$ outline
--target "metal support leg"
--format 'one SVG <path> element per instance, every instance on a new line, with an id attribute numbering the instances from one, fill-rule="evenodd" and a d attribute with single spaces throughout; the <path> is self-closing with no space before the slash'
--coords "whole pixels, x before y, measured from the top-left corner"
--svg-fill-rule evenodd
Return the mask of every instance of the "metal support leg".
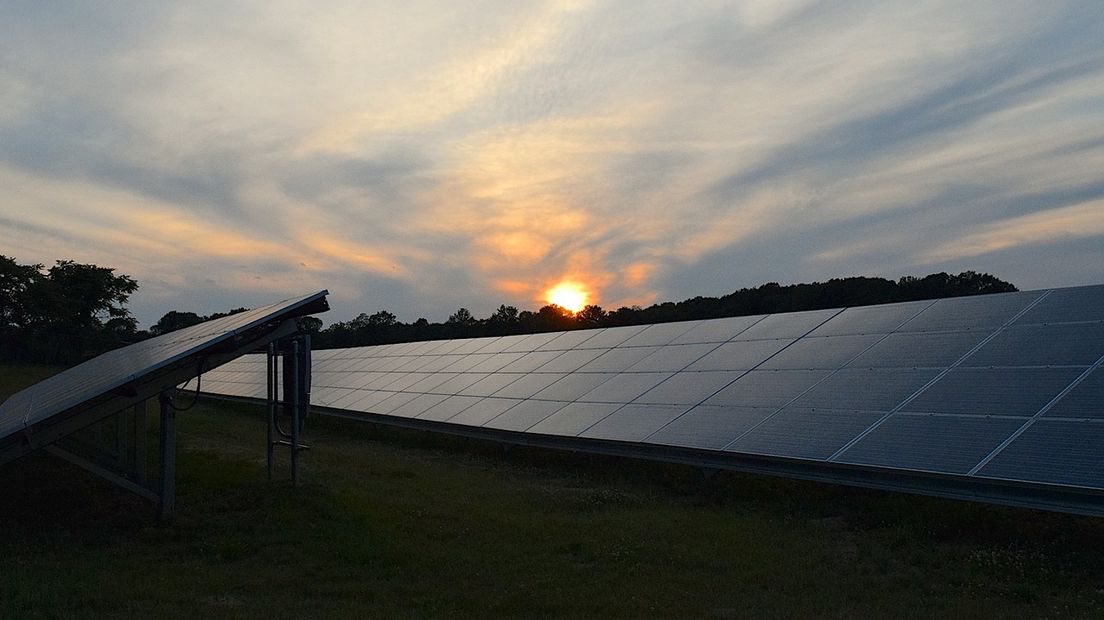
<path id="1" fill-rule="evenodd" d="M 159 517 L 164 518 L 171 516 L 175 507 L 175 476 L 176 464 L 175 435 L 175 411 L 171 406 L 168 394 L 163 393 L 159 396 L 160 412 L 160 445 L 161 467 Z"/>
<path id="2" fill-rule="evenodd" d="M 310 368 L 309 356 L 310 344 L 308 336 L 297 336 L 269 346 L 267 354 L 269 361 L 267 366 L 268 380 L 268 434 L 267 461 L 269 480 L 273 478 L 274 452 L 276 445 L 287 445 L 290 450 L 291 477 L 294 486 L 298 486 L 301 480 L 299 465 L 301 452 L 310 448 L 301 443 L 303 425 L 309 409 L 309 375 L 304 375 Z M 290 428 L 280 425 L 286 418 L 290 418 Z"/>
<path id="3" fill-rule="evenodd" d="M 128 472 L 130 468 L 129 446 L 128 445 L 130 415 L 124 410 L 116 414 L 114 418 L 115 426 L 114 455 L 115 465 L 121 471 Z"/>
<path id="4" fill-rule="evenodd" d="M 267 473 L 269 482 L 273 479 L 274 451 L 276 417 L 278 413 L 278 377 L 276 343 L 269 343 L 267 350 L 267 440 Z"/>
<path id="5" fill-rule="evenodd" d="M 146 401 L 134 405 L 132 413 L 132 438 L 131 442 L 133 449 L 131 470 L 136 483 L 143 486 L 146 484 L 146 465 L 147 458 L 146 447 L 147 437 L 146 414 Z"/>
<path id="6" fill-rule="evenodd" d="M 300 482 L 298 463 L 300 447 L 300 420 L 302 401 L 300 394 L 301 387 L 300 382 L 300 366 L 301 344 L 299 340 L 295 339 L 292 344 L 292 392 L 294 396 L 292 405 L 291 454 L 292 479 L 294 486 L 298 486 Z"/>

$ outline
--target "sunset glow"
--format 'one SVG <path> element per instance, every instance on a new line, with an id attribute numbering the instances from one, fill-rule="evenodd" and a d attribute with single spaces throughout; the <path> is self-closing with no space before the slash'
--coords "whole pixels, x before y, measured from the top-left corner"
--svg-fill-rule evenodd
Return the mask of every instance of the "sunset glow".
<path id="1" fill-rule="evenodd" d="M 588 296 L 586 291 L 582 285 L 576 282 L 569 281 L 565 281 L 558 284 L 546 293 L 546 298 L 548 303 L 556 305 L 566 309 L 574 313 L 581 311 L 587 304 L 588 300 Z"/>

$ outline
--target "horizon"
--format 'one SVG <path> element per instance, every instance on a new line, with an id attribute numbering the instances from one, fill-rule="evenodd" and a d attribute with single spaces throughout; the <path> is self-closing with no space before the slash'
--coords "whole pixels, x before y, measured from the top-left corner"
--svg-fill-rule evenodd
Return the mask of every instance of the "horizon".
<path id="1" fill-rule="evenodd" d="M 716 295 L 694 295 L 680 300 L 658 300 L 647 306 L 626 306 L 615 308 L 606 308 L 599 306 L 604 312 L 609 313 L 616 310 L 625 309 L 640 311 L 670 303 L 681 304 L 697 299 L 721 300 L 725 297 L 745 292 L 754 291 L 771 284 L 784 288 L 799 286 L 815 286 L 827 283 L 831 281 L 864 278 L 873 279 L 873 276 L 850 276 L 838 278 L 832 278 L 821 281 L 783 283 L 773 282 L 766 282 L 750 287 L 744 287 Z M 370 316 L 376 313 L 391 312 L 386 308 L 380 308 L 371 312 L 367 311 L 362 311 L 346 318 L 334 318 L 332 309 L 317 315 L 312 315 L 323 321 L 323 331 L 336 323 L 347 323 L 357 318 L 362 314 Z M 1067 287 L 1045 287 L 1037 289 L 1027 289 L 1016 287 L 1015 283 L 1005 281 L 991 274 L 979 273 L 979 275 L 996 277 L 998 281 L 1015 287 L 1015 292 L 1029 292 L 1045 290 L 1057 290 L 1065 288 L 1077 288 L 1085 286 L 1100 286 L 1104 283 L 1081 285 L 1075 285 Z M 529 312 L 535 314 L 545 307 L 557 307 L 568 315 L 574 317 L 579 311 L 573 311 L 554 302 L 550 301 L 540 306 L 531 308 L 521 307 L 512 307 L 518 312 Z M 426 320 L 431 324 L 445 324 L 447 320 L 430 320 L 422 316 L 406 320 L 402 317 L 394 316 L 398 324 L 412 325 L 421 320 Z M 858 304 L 846 307 L 856 307 L 870 305 L 883 305 L 897 303 L 910 303 L 916 300 L 905 300 L 903 301 L 881 301 L 870 303 Z M 495 311 L 482 315 L 472 313 L 472 318 L 479 322 L 489 320 Z M 908 275 L 895 278 L 883 278 L 887 281 L 897 283 Z M 955 296 L 938 296 L 929 298 L 925 297 L 920 299 L 934 299 L 951 298 Z M 699 318 L 685 318 L 674 321 L 693 321 L 704 320 Z M 802 312 L 807 310 L 786 310 L 777 313 L 782 314 L 792 312 Z M 943 272 L 914 276 L 920 279 Z M 458 310 L 469 310 L 465 306 L 450 310 L 450 314 Z M 983 294 L 1000 294 L 1011 291 L 994 291 Z M 181 312 L 191 312 L 188 310 L 172 309 L 164 312 L 175 310 Z M 249 310 L 253 307 L 243 307 L 238 310 Z M 284 300 L 269 300 L 266 304 Z M 201 318 L 205 318 L 205 313 L 197 313 Z M 499 304 L 495 310 L 500 306 L 510 306 L 507 304 Z M 663 323 L 672 322 L 664 319 Z M 833 307 L 844 307 L 846 306 L 829 306 Z M 140 329 L 149 329 L 141 326 Z M 951 275 L 963 275 L 961 274 L 947 274 Z M 215 312 L 227 312 L 215 310 Z M 633 325 L 638 323 L 629 323 Z"/>

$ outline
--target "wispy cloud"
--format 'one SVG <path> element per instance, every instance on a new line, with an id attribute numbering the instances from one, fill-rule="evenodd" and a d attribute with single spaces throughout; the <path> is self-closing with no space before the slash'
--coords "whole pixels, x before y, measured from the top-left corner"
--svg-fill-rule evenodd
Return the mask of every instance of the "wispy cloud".
<path id="1" fill-rule="evenodd" d="M 933 269 L 986 269 L 1028 288 L 1103 280 L 1104 235 L 1104 50 L 1104 18 L 1098 2 L 722 2 L 675 7 L 665 2 L 481 2 L 453 6 L 416 0 L 398 4 L 261 2 L 144 3 L 86 7 L 78 3 L 11 3 L 0 10 L 0 251 L 30 262 L 72 258 L 118 267 L 143 282 L 134 306 L 147 323 L 169 308 L 211 311 L 317 287 L 334 290 L 335 319 L 381 308 L 440 320 L 460 304 L 486 315 L 500 302 L 535 307 L 544 291 L 563 278 L 583 282 L 605 307 L 729 291 L 738 286 L 855 274 L 890 275 Z"/>

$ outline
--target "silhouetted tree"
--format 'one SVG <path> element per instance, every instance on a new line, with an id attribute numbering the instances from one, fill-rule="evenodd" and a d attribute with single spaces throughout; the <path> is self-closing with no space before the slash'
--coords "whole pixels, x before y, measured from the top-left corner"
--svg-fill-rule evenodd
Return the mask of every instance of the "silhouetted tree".
<path id="1" fill-rule="evenodd" d="M 360 313 L 359 315 L 347 323 L 348 329 L 356 331 L 367 329 L 371 326 L 370 317 L 367 313 Z"/>
<path id="2" fill-rule="evenodd" d="M 195 312 L 171 310 L 164 315 L 149 329 L 151 335 L 156 336 L 188 327 L 207 321 L 221 318 L 248 311 L 248 308 L 240 307 L 224 312 L 218 312 L 207 315 L 199 315 Z"/>
<path id="3" fill-rule="evenodd" d="M 248 311 L 250 308 L 240 307 L 229 310 L 230 311 L 225 312 L 217 312 L 202 318 L 203 321 L 221 318 Z"/>
<path id="4" fill-rule="evenodd" d="M 500 305 L 498 309 L 489 317 L 488 321 L 496 325 L 511 326 L 517 324 L 519 316 L 519 311 L 515 306 Z"/>
<path id="5" fill-rule="evenodd" d="M 449 316 L 447 323 L 457 325 L 462 325 L 466 326 L 475 324 L 476 320 L 468 309 L 461 307 L 456 312 Z"/>
<path id="6" fill-rule="evenodd" d="M 368 317 L 367 321 L 368 325 L 380 327 L 388 327 L 397 324 L 397 319 L 395 315 L 390 312 L 383 310 L 385 311 L 379 311 Z"/>
<path id="7" fill-rule="evenodd" d="M 556 304 L 549 304 L 539 309 L 537 313 L 533 316 L 530 331 L 558 331 L 570 329 L 577 327 L 574 320 L 574 315 L 568 310 Z"/>
<path id="8" fill-rule="evenodd" d="M 193 312 L 184 312 L 172 310 L 168 312 L 159 319 L 149 330 L 152 335 L 159 335 L 167 333 L 191 326 L 203 322 L 204 318 Z"/>
<path id="9" fill-rule="evenodd" d="M 612 326 L 618 326 L 634 324 L 638 320 L 637 318 L 642 312 L 642 308 L 635 305 L 631 307 L 622 307 L 608 313 L 606 319 L 606 324 Z"/>
<path id="10" fill-rule="evenodd" d="M 0 328 L 9 327 L 22 327 L 28 325 L 31 321 L 29 303 L 29 291 L 36 281 L 42 277 L 42 265 L 21 265 L 13 259 L 6 256 L 0 255 Z"/>
<path id="11" fill-rule="evenodd" d="M 989 274 L 980 274 L 974 271 L 966 271 L 956 275 L 952 275 L 942 272 L 933 274 L 920 278 L 907 276 L 899 279 L 898 284 L 903 300 L 929 299 L 938 297 L 961 296 L 1016 291 L 1016 287 Z"/>
<path id="12" fill-rule="evenodd" d="M 114 275 L 114 269 L 88 264 L 80 264 L 70 260 L 60 260 L 45 273 L 45 277 L 36 278 L 28 292 L 34 305 L 31 325 L 90 329 L 102 327 L 105 321 L 113 319 L 136 330 L 136 322 L 125 307 L 130 295 L 138 289 L 138 282 L 125 275 Z"/>
<path id="13" fill-rule="evenodd" d="M 0 255 L 0 358 L 49 363 L 70 363 L 119 345 L 137 336 L 137 323 L 126 307 L 129 298 L 138 288 L 137 282 L 128 276 L 115 274 L 114 269 L 79 263 L 69 260 L 60 260 L 47 270 L 40 264 L 21 265 L 12 258 Z"/>
<path id="14" fill-rule="evenodd" d="M 297 321 L 298 327 L 303 331 L 313 336 L 318 334 L 321 330 L 323 325 L 323 321 L 317 317 L 309 316 L 299 317 Z"/>
<path id="15" fill-rule="evenodd" d="M 575 318 L 577 323 L 584 327 L 595 327 L 601 325 L 607 316 L 605 312 L 599 305 L 587 305 L 582 310 L 577 313 Z"/>

